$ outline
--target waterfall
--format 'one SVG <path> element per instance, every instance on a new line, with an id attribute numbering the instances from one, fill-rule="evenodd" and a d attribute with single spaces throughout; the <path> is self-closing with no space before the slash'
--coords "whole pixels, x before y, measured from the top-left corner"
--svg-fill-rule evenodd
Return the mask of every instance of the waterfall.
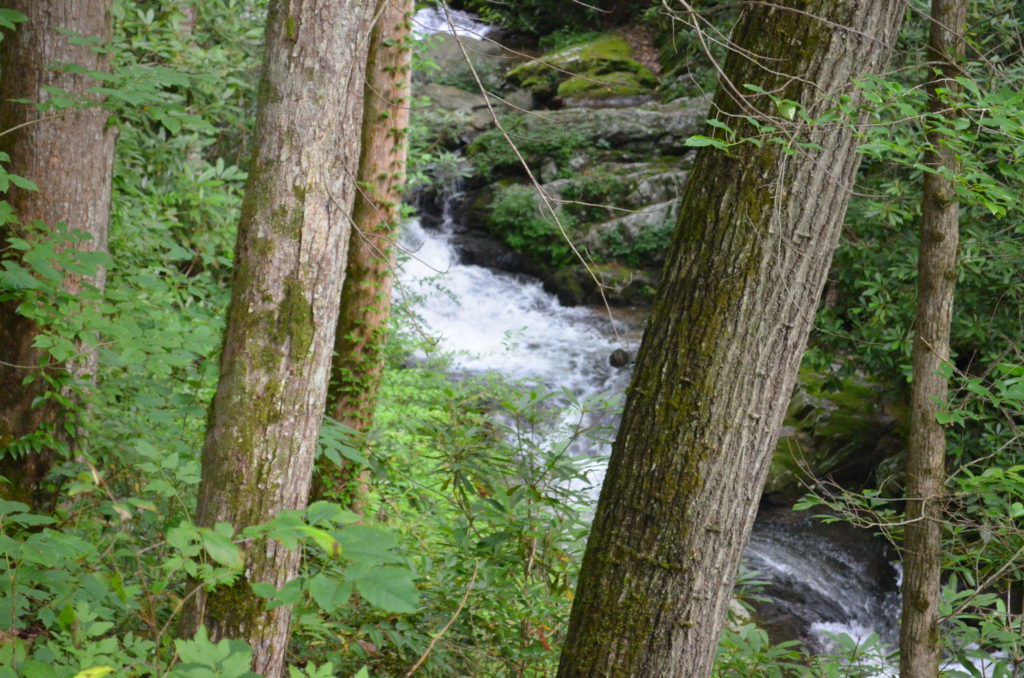
<path id="1" fill-rule="evenodd" d="M 550 391 L 568 389 L 581 398 L 603 392 L 625 390 L 630 371 L 610 365 L 609 356 L 624 344 L 613 333 L 607 315 L 600 309 L 564 307 L 534 279 L 460 263 L 451 241 L 453 225 L 447 217 L 440 232 L 423 228 L 417 220 L 407 223 L 402 247 L 408 253 L 399 276 L 399 292 L 416 297 L 414 308 L 430 333 L 438 337 L 441 349 L 454 354 L 454 368 L 465 373 L 477 374 L 494 371 L 512 378 L 539 382 Z M 762 607 L 766 626 L 780 631 L 780 637 L 800 637 L 813 647 L 825 648 L 829 633 L 847 633 L 855 637 L 877 632 L 885 642 L 895 643 L 898 612 L 896 573 L 874 540 L 846 525 L 826 526 L 784 510 L 759 517 L 745 555 L 745 565 L 758 572 L 770 601 Z M 623 325 L 618 332 L 637 343 L 639 333 Z M 591 455 L 607 454 L 608 450 L 590 450 Z M 636 345 L 624 347 L 634 354 Z"/>
<path id="2" fill-rule="evenodd" d="M 440 341 L 442 349 L 457 355 L 456 363 L 460 369 L 473 373 L 498 372 L 513 378 L 537 381 L 552 391 L 567 388 L 581 398 L 611 390 L 625 390 L 629 371 L 613 367 L 608 357 L 622 345 L 602 327 L 608 325 L 608 317 L 595 309 L 564 307 L 536 280 L 457 262 L 457 256 L 445 234 L 426 231 L 416 220 L 406 224 L 403 246 L 409 257 L 399 278 L 400 285 L 421 297 L 415 310 Z M 434 281 L 439 281 L 445 291 L 438 292 Z"/>
<path id="3" fill-rule="evenodd" d="M 494 29 L 490 26 L 480 23 L 475 15 L 463 11 L 449 9 L 442 7 L 429 7 L 418 10 L 413 19 L 413 31 L 415 35 L 420 36 L 441 33 L 453 34 L 459 37 L 482 38 Z"/>
<path id="4" fill-rule="evenodd" d="M 602 309 L 564 308 L 537 280 L 460 263 L 451 241 L 453 225 L 447 212 L 440 231 L 426 230 L 417 220 L 407 224 L 403 240 L 406 253 L 396 292 L 416 298 L 414 309 L 444 350 L 454 355 L 454 368 L 464 373 L 498 372 L 513 379 L 537 381 L 550 391 L 568 389 L 581 400 L 601 393 L 626 391 L 630 370 L 613 367 L 608 359 L 618 348 L 634 354 L 640 339 L 636 323 L 611 321 Z M 835 635 L 844 634 L 859 643 L 876 634 L 881 639 L 867 659 L 876 678 L 897 677 L 897 668 L 886 665 L 885 653 L 898 642 L 899 595 L 897 558 L 863 531 L 841 523 L 830 525 L 784 510 L 759 513 L 743 562 L 762 584 L 767 601 L 758 607 L 759 623 L 780 638 L 800 638 L 814 650 L 829 650 Z M 441 33 L 481 39 L 493 29 L 467 13 L 436 8 L 420 9 L 413 21 L 416 36 Z M 991 667 L 976 661 L 972 675 L 991 676 Z M 598 467 L 592 475 L 593 484 L 599 487 L 604 471 Z M 593 449 L 579 452 L 604 457 L 610 449 Z M 964 668 L 948 664 L 944 669 Z"/>

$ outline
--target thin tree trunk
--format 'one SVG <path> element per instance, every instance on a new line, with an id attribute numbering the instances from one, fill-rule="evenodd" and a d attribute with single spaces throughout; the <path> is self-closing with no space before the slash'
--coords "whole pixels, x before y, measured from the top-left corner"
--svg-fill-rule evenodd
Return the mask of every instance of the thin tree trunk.
<path id="1" fill-rule="evenodd" d="M 798 104 L 814 119 L 841 93 L 859 99 L 853 78 L 882 71 L 890 55 L 905 6 L 899 0 L 791 0 L 779 3 L 744 3 L 732 40 L 744 53 L 731 52 L 712 108 L 718 120 L 736 129 L 740 138 L 757 134 L 741 115 L 769 119 L 795 142 L 817 144 L 817 149 L 788 154 L 769 140 L 732 146 L 727 152 L 706 149 L 698 155 L 640 352 L 585 555 L 558 676 L 563 677 L 629 676 L 659 678 L 709 675 L 741 555 L 748 538 L 775 443 L 839 233 L 858 161 L 853 133 L 848 125 L 812 125 L 780 118 L 774 103 L 741 87 L 747 82 Z"/>
<path id="2" fill-rule="evenodd" d="M 0 226 L 0 247 L 6 249 L 8 238 L 25 236 L 22 226 L 38 220 L 50 228 L 63 221 L 69 229 L 85 232 L 92 238 L 74 246 L 83 251 L 107 251 L 113 153 L 117 133 L 106 124 L 108 113 L 99 107 L 67 109 L 40 113 L 34 104 L 18 103 L 18 99 L 44 103 L 53 96 L 43 88 L 55 87 L 80 96 L 97 83 L 90 78 L 51 67 L 56 64 L 73 63 L 91 70 L 109 70 L 109 56 L 83 44 L 77 44 L 61 29 L 109 43 L 112 33 L 111 0 L 14 0 L 2 4 L 29 17 L 13 34 L 6 34 L 0 46 L 0 150 L 10 157 L 6 170 L 34 181 L 40 190 L 30 191 L 12 187 L 6 197 L 19 223 Z M 69 377 L 85 383 L 94 378 L 98 360 L 97 349 L 77 341 L 77 356 L 63 365 L 50 365 L 48 355 L 32 346 L 40 328 L 17 312 L 18 300 L 0 303 L 0 473 L 12 482 L 0 485 L 0 495 L 35 505 L 58 448 L 71 442 L 74 426 L 69 409 L 61 407 L 58 399 L 42 397 L 56 388 L 43 378 L 44 374 L 55 383 L 66 383 Z M 77 296 L 87 284 L 103 292 L 106 272 L 101 268 L 94 277 L 65 273 L 63 290 Z M 62 395 L 77 400 L 67 387 Z"/>
<path id="3" fill-rule="evenodd" d="M 412 0 L 377 0 L 375 23 L 370 38 L 364 104 L 362 144 L 358 178 L 359 187 L 353 211 L 353 235 L 350 245 L 335 343 L 330 400 L 332 417 L 363 435 L 373 426 L 383 360 L 383 349 L 391 306 L 392 276 L 405 176 L 411 89 L 411 17 L 414 10 Z M 339 497 L 359 497 L 349 486 L 355 478 L 354 467 L 348 462 L 340 468 L 327 462 L 320 467 L 322 488 Z"/>
<path id="4" fill-rule="evenodd" d="M 212 405 L 205 445 L 196 521 L 204 527 L 227 521 L 238 530 L 268 521 L 282 511 L 306 506 L 316 445 L 324 410 L 355 187 L 353 176 L 358 163 L 364 70 L 372 4 L 363 0 L 273 0 L 269 6 L 264 69 L 259 93 L 254 152 L 240 220 L 230 307 L 221 363 L 221 377 Z M 237 583 L 198 594 L 184 614 L 186 634 L 205 623 L 212 639 L 245 638 L 254 649 L 254 670 L 270 677 L 281 675 L 290 635 L 290 607 L 265 611 L 265 600 L 252 593 L 251 584 L 259 582 L 281 587 L 296 576 L 300 554 L 268 540 L 245 543 L 246 571 Z"/>
<path id="5" fill-rule="evenodd" d="M 957 262 L 959 206 L 952 181 L 946 176 L 928 172 L 924 177 L 918 273 L 918 292 L 912 361 L 911 426 L 907 465 L 907 523 L 904 534 L 900 674 L 905 678 L 932 678 L 938 674 L 940 658 L 938 622 L 942 555 L 942 498 L 945 479 L 945 429 L 938 422 L 935 415 L 946 406 L 948 383 L 941 371 L 949 360 L 949 345 Z M 967 0 L 933 0 L 928 51 L 930 67 L 936 70 L 929 85 L 931 112 L 949 118 L 948 101 L 960 90 L 955 78 L 964 55 L 963 29 L 967 13 Z M 953 150 L 946 146 L 943 132 L 928 131 L 929 148 L 924 161 L 929 168 L 957 171 L 958 165 Z"/>

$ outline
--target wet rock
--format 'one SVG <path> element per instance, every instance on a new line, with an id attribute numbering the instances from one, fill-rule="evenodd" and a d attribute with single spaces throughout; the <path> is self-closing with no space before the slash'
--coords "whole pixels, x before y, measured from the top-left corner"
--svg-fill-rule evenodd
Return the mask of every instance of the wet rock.
<path id="1" fill-rule="evenodd" d="M 632 359 L 628 351 L 620 348 L 613 351 L 609 357 L 609 363 L 614 367 L 620 368 L 629 365 Z"/>
<path id="2" fill-rule="evenodd" d="M 650 306 L 658 280 L 658 273 L 650 270 L 633 269 L 617 265 L 591 266 L 589 271 L 581 265 L 573 265 L 551 272 L 543 278 L 544 289 L 558 297 L 560 303 L 567 306 L 588 305 L 601 305 L 606 302 L 614 306 Z"/>
<path id="3" fill-rule="evenodd" d="M 555 98 L 598 99 L 649 94 L 657 84 L 657 79 L 651 70 L 634 59 L 632 47 L 620 36 L 606 35 L 590 42 L 547 53 L 536 59 L 531 60 L 508 71 L 507 80 L 516 86 L 528 89 L 541 101 L 550 101 Z"/>
<path id="4" fill-rule="evenodd" d="M 524 257 L 500 241 L 487 234 L 475 230 L 454 235 L 452 241 L 461 263 L 469 265 L 475 265 L 512 273 L 520 273 L 527 272 L 528 265 Z"/>
<path id="5" fill-rule="evenodd" d="M 872 482 L 878 463 L 900 451 L 904 445 L 904 420 L 896 415 L 879 388 L 863 380 L 851 377 L 840 380 L 838 390 L 825 390 L 826 378 L 808 370 L 801 370 L 797 387 L 791 400 L 784 425 L 781 430 L 762 498 L 765 502 L 788 506 L 823 479 L 857 491 Z"/>
<path id="6" fill-rule="evenodd" d="M 449 85 L 469 91 L 478 92 L 477 76 L 489 92 L 502 92 L 512 90 L 504 77 L 507 70 L 525 59 L 518 52 L 505 48 L 495 40 L 464 37 L 456 38 L 450 35 L 438 34 L 430 38 L 430 44 L 425 57 L 437 65 L 437 69 L 417 69 L 413 71 L 414 92 L 421 95 L 421 86 L 430 83 Z"/>
<path id="7" fill-rule="evenodd" d="M 745 566 L 758 572 L 756 579 L 764 583 L 759 591 L 766 599 L 755 603 L 755 618 L 773 641 L 800 640 L 815 648 L 817 641 L 811 628 L 814 623 L 852 624 L 874 629 L 890 642 L 895 638 L 898 599 L 894 552 L 889 544 L 868 530 L 854 527 L 845 522 L 825 523 L 811 516 L 809 512 L 794 512 L 783 508 L 760 511 L 744 558 Z"/>

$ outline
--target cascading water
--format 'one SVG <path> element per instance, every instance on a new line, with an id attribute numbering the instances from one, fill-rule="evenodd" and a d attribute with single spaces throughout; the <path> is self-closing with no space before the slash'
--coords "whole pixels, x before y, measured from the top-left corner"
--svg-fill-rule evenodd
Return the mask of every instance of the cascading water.
<path id="1" fill-rule="evenodd" d="M 442 234 L 427 231 L 416 221 L 408 223 L 402 247 L 411 255 L 403 266 L 400 278 L 401 286 L 419 295 L 416 312 L 437 335 L 444 349 L 458 355 L 456 362 L 460 369 L 472 372 L 495 371 L 516 379 L 536 380 L 551 390 L 567 388 L 580 397 L 611 390 L 624 390 L 629 373 L 611 366 L 609 356 L 621 345 L 598 328 L 609 321 L 591 309 L 562 307 L 557 299 L 543 290 L 540 282 L 475 266 L 460 265 L 447 237 Z"/>
<path id="2" fill-rule="evenodd" d="M 512 378 L 538 381 L 551 391 L 567 389 L 581 399 L 600 393 L 624 392 L 630 371 L 610 365 L 611 353 L 640 340 L 635 326 L 614 328 L 601 310 L 563 307 L 533 279 L 460 264 L 451 242 L 452 224 L 446 213 L 442 231 L 427 231 L 415 220 L 408 225 L 403 246 L 410 254 L 400 273 L 398 292 L 412 292 L 418 300 L 414 308 L 445 350 L 456 355 L 456 368 L 465 372 L 498 372 Z M 814 649 L 829 649 L 832 634 L 844 634 L 859 642 L 876 633 L 882 641 L 862 658 L 869 662 L 874 678 L 892 678 L 898 675 L 896 668 L 886 665 L 887 648 L 896 646 L 899 611 L 898 574 L 891 555 L 868 535 L 845 524 L 823 525 L 819 521 L 785 510 L 760 512 L 743 561 L 765 585 L 762 592 L 769 600 L 758 607 L 759 622 L 779 639 L 800 638 Z M 480 39 L 493 30 L 466 13 L 437 8 L 420 9 L 413 20 L 415 34 L 445 33 Z M 976 661 L 970 675 L 991 676 L 991 666 Z M 589 475 L 593 485 L 599 486 L 604 470 L 599 468 Z M 602 457 L 608 449 L 589 449 L 582 452 Z"/>
<path id="3" fill-rule="evenodd" d="M 462 37 L 482 38 L 494 29 L 490 26 L 480 23 L 474 15 L 466 12 L 439 7 L 431 7 L 418 10 L 413 19 L 413 32 L 418 35 L 426 35 L 438 33 L 447 33 Z"/>
<path id="4" fill-rule="evenodd" d="M 514 379 L 538 381 L 550 391 L 569 390 L 581 400 L 600 393 L 625 392 L 630 370 L 612 367 L 609 357 L 619 348 L 633 354 L 635 346 L 624 345 L 623 335 L 636 344 L 640 338 L 636 328 L 613 327 L 603 310 L 564 307 L 535 280 L 460 263 L 451 242 L 452 226 L 447 202 L 441 231 L 425 230 L 417 220 L 407 224 L 402 247 L 409 255 L 401 269 L 397 294 L 410 293 L 416 299 L 414 309 L 445 350 L 455 355 L 455 369 L 470 373 L 497 372 Z M 875 542 L 846 525 L 824 529 L 820 523 L 782 511 L 758 517 L 745 558 L 746 567 L 756 570 L 770 600 L 759 610 L 765 624 L 778 638 L 797 637 L 819 648 L 827 647 L 829 633 L 844 633 L 861 638 L 877 632 L 887 644 L 895 642 L 898 601 L 894 570 Z M 480 38 L 492 29 L 464 13 L 427 8 L 416 13 L 414 29 L 419 35 L 439 32 Z M 581 451 L 596 457 L 608 454 L 607 448 Z M 598 487 L 604 471 L 599 468 L 591 478 Z"/>
<path id="5" fill-rule="evenodd" d="M 416 220 L 407 225 L 402 247 L 410 254 L 399 275 L 399 292 L 416 295 L 415 310 L 430 332 L 438 336 L 442 348 L 455 354 L 456 369 L 474 373 L 493 371 L 517 379 L 537 380 L 550 390 L 568 389 L 582 399 L 601 392 L 625 391 L 629 370 L 610 366 L 609 356 L 623 345 L 613 334 L 606 314 L 596 309 L 564 307 L 534 279 L 460 264 L 451 241 L 452 222 L 446 215 L 442 231 L 426 230 Z M 744 560 L 767 584 L 765 592 L 772 600 L 764 606 L 762 616 L 779 637 L 799 637 L 820 648 L 827 643 L 826 633 L 861 635 L 876 631 L 888 642 L 895 642 L 894 620 L 898 617 L 894 570 L 871 539 L 847 526 L 827 527 L 782 511 L 762 516 L 755 528 Z M 609 450 L 589 450 L 596 456 Z"/>

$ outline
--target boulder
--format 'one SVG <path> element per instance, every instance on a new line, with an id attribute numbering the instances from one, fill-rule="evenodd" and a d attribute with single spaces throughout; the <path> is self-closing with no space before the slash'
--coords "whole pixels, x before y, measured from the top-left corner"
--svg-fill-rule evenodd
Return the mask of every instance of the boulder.
<path id="1" fill-rule="evenodd" d="M 524 59 L 519 53 L 508 49 L 492 40 L 436 34 L 429 38 L 430 42 L 424 59 L 435 64 L 437 68 L 420 68 L 413 71 L 414 93 L 420 94 L 419 88 L 428 83 L 451 85 L 468 91 L 479 91 L 474 71 L 488 91 L 498 93 L 512 90 L 504 76 L 507 70 Z"/>
<path id="2" fill-rule="evenodd" d="M 521 273 L 528 271 L 528 265 L 524 257 L 499 240 L 488 234 L 478 231 L 469 231 L 455 234 L 452 241 L 461 263 L 480 266 L 511 273 Z"/>
<path id="3" fill-rule="evenodd" d="M 821 480 L 834 482 L 848 489 L 857 490 L 870 483 L 879 464 L 902 450 L 906 424 L 886 401 L 881 390 L 864 380 L 852 377 L 841 379 L 837 389 L 823 376 L 803 368 L 781 431 L 761 500 L 776 505 L 790 505 Z"/>
<path id="4" fill-rule="evenodd" d="M 487 99 L 477 92 L 470 92 L 451 85 L 435 83 L 430 83 L 417 88 L 417 95 L 428 97 L 427 109 L 433 112 L 442 111 L 454 115 L 460 124 L 478 133 L 492 126 L 493 120 L 487 105 Z"/>
<path id="5" fill-rule="evenodd" d="M 566 306 L 589 305 L 601 305 L 606 302 L 614 306 L 650 306 L 659 278 L 657 271 L 631 268 L 615 264 L 611 265 L 591 265 L 589 271 L 579 263 L 551 271 L 544 277 L 543 284 L 545 290 L 556 295 L 561 303 Z"/>
<path id="6" fill-rule="evenodd" d="M 582 243 L 588 250 L 606 258 L 614 258 L 630 252 L 636 252 L 634 256 L 639 258 L 636 263 L 647 265 L 659 265 L 664 259 L 664 254 L 678 215 L 681 198 L 671 200 L 642 207 L 623 216 L 593 225 L 588 231 Z"/>
<path id="7" fill-rule="evenodd" d="M 619 151 L 633 151 L 646 160 L 652 155 L 682 155 L 690 150 L 684 145 L 687 138 L 702 131 L 706 119 L 708 102 L 704 97 L 679 101 L 672 104 L 649 104 L 637 108 L 615 109 L 604 109 L 598 112 L 588 109 L 563 109 L 528 118 L 525 132 L 540 135 L 569 129 L 590 143 Z"/>
<path id="8" fill-rule="evenodd" d="M 622 37 L 607 35 L 587 43 L 548 53 L 510 70 L 506 77 L 511 84 L 528 89 L 541 101 L 553 101 L 556 97 L 593 98 L 632 96 L 651 93 L 657 84 L 657 79 L 651 70 L 634 59 L 632 48 Z"/>
<path id="9" fill-rule="evenodd" d="M 629 352 L 624 349 L 619 348 L 614 350 L 609 357 L 609 364 L 614 367 L 620 368 L 626 366 L 632 362 L 632 357 Z"/>

